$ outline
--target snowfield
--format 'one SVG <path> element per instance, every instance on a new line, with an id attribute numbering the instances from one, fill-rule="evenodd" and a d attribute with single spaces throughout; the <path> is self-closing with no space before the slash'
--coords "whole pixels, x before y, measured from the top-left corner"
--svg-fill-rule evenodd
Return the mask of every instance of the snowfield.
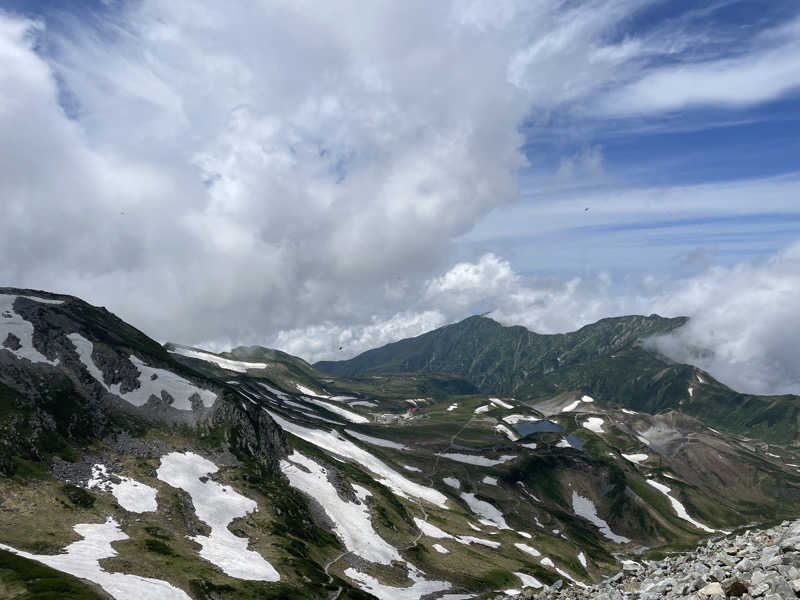
<path id="1" fill-rule="evenodd" d="M 516 414 L 511 414 L 501 418 L 506 423 L 512 425 L 517 424 L 520 422 L 536 422 L 542 419 L 536 417 L 528 415 Z"/>
<path id="2" fill-rule="evenodd" d="M 247 362 L 234 360 L 225 358 L 206 352 L 198 350 L 177 346 L 170 353 L 201 360 L 215 364 L 221 368 L 231 371 L 241 373 L 246 373 L 249 369 L 258 370 L 268 369 L 268 364 L 261 362 Z"/>
<path id="3" fill-rule="evenodd" d="M 39 562 L 59 571 L 93 582 L 101 587 L 116 600 L 191 600 L 190 596 L 165 581 L 128 574 L 107 572 L 99 564 L 99 560 L 118 556 L 111 543 L 129 539 L 113 518 L 109 517 L 104 524 L 79 524 L 72 527 L 83 539 L 68 545 L 63 553 L 55 555 L 37 555 L 17 550 L 9 546 L 0 544 L 0 548 L 25 558 Z"/>
<path id="4" fill-rule="evenodd" d="M 489 398 L 488 401 L 496 406 L 507 409 L 509 409 L 509 410 L 514 408 L 514 406 L 498 398 Z"/>
<path id="5" fill-rule="evenodd" d="M 176 409 L 189 411 L 193 410 L 191 398 L 197 395 L 205 408 L 213 405 L 217 399 L 217 395 L 209 390 L 202 389 L 172 372 L 167 370 L 150 367 L 132 354 L 129 359 L 139 372 L 139 385 L 137 389 L 122 393 L 120 384 L 107 385 L 102 373 L 95 363 L 92 357 L 93 349 L 93 343 L 76 332 L 67 336 L 74 346 L 81 361 L 93 377 L 110 393 L 138 407 L 142 406 L 148 402 L 151 396 L 162 398 L 162 392 L 168 393 L 173 399 L 171 406 Z"/>
<path id="6" fill-rule="evenodd" d="M 505 520 L 501 511 L 491 503 L 478 499 L 474 493 L 461 492 L 460 496 L 467 504 L 471 511 L 475 514 L 480 517 L 479 522 L 484 525 L 492 526 L 501 529 L 510 529 Z"/>
<path id="7" fill-rule="evenodd" d="M 679 518 L 688 522 L 695 526 L 697 528 L 709 533 L 713 533 L 716 531 L 690 517 L 683 504 L 679 501 L 670 495 L 671 488 L 652 479 L 647 479 L 647 483 L 665 495 L 670 501 L 674 510 Z"/>
<path id="8" fill-rule="evenodd" d="M 474 410 L 474 414 L 482 414 L 487 412 L 493 408 L 493 406 L 491 405 L 482 405 Z"/>
<path id="9" fill-rule="evenodd" d="M 591 417 L 582 423 L 582 427 L 588 430 L 592 431 L 596 433 L 604 433 L 602 427 L 604 422 L 602 418 L 596 417 Z"/>
<path id="10" fill-rule="evenodd" d="M 392 441 L 374 437 L 348 429 L 344 429 L 346 434 L 359 440 L 377 446 L 400 450 L 408 450 L 408 446 L 401 444 Z"/>
<path id="11" fill-rule="evenodd" d="M 520 439 L 519 435 L 510 430 L 509 428 L 502 424 L 497 424 L 494 429 L 503 434 L 511 441 L 516 441 Z"/>
<path id="12" fill-rule="evenodd" d="M 461 485 L 460 481 L 457 478 L 449 476 L 443 478 L 443 482 L 447 485 L 456 489 L 460 489 Z"/>
<path id="13" fill-rule="evenodd" d="M 296 387 L 303 395 L 315 397 L 320 398 L 331 398 L 331 396 L 326 394 L 320 394 L 309 388 L 301 384 L 295 383 Z"/>
<path id="14" fill-rule="evenodd" d="M 418 528 L 423 535 L 435 539 L 451 539 L 463 545 L 478 544 L 493 548 L 499 547 L 501 543 L 470 536 L 456 536 L 448 533 L 428 522 L 415 517 L 414 520 Z"/>
<path id="15" fill-rule="evenodd" d="M 312 398 L 308 397 L 304 397 L 305 401 L 325 409 L 332 413 L 336 414 L 353 423 L 358 424 L 362 424 L 369 423 L 369 419 L 351 411 L 345 409 L 340 406 Z"/>
<path id="16" fill-rule="evenodd" d="M 408 479 L 365 450 L 343 437 L 336 431 L 329 431 L 313 429 L 292 423 L 273 412 L 264 409 L 279 426 L 287 432 L 297 436 L 304 440 L 338 456 L 352 460 L 379 477 L 378 481 L 399 495 L 406 498 L 410 496 L 427 501 L 442 508 L 447 509 L 447 497 L 436 490 L 416 483 Z"/>
<path id="17" fill-rule="evenodd" d="M 486 467 L 491 467 L 508 462 L 517 458 L 517 455 L 503 455 L 498 459 L 493 459 L 485 457 L 458 453 L 437 453 L 436 456 L 463 463 Z"/>
<path id="18" fill-rule="evenodd" d="M 51 360 L 39 352 L 33 345 L 34 325 L 14 311 L 13 304 L 19 296 L 14 295 L 0 294 L 0 351 L 4 350 L 12 353 L 16 358 L 29 360 L 34 363 L 46 363 L 52 365 L 58 364 L 58 360 Z M 19 340 L 19 348 L 15 349 L 11 346 L 2 346 L 11 334 Z M 48 304 L 62 304 L 64 301 L 53 301 L 27 296 L 22 297 Z"/>
<path id="19" fill-rule="evenodd" d="M 288 478 L 291 485 L 319 503 L 334 525 L 333 529 L 348 551 L 370 562 L 388 565 L 393 561 L 404 561 L 397 549 L 382 539 L 373 527 L 370 512 L 365 502 L 357 503 L 344 500 L 340 497 L 336 489 L 328 478 L 328 471 L 322 466 L 295 450 L 287 459 L 280 462 L 281 470 Z M 371 493 L 364 488 L 355 484 L 351 484 L 358 497 L 366 499 Z"/>
<path id="20" fill-rule="evenodd" d="M 625 544 L 630 542 L 631 540 L 623 536 L 619 536 L 612 531 L 606 521 L 598 516 L 596 507 L 591 500 L 580 495 L 575 491 L 573 491 L 572 498 L 573 512 L 577 515 L 586 519 L 598 527 L 603 535 L 608 539 L 617 543 Z"/>
<path id="21" fill-rule="evenodd" d="M 530 545 L 523 543 L 515 543 L 514 546 L 521 551 L 533 557 L 540 557 L 541 553 Z"/>
<path id="22" fill-rule="evenodd" d="M 359 572 L 354 567 L 348 567 L 344 573 L 347 577 L 359 583 L 361 589 L 375 596 L 380 600 L 417 600 L 426 595 L 450 589 L 450 583 L 443 581 L 427 581 L 418 570 L 409 568 L 408 576 L 414 583 L 408 587 L 395 587 L 383 584 L 373 577 L 367 574 Z"/>
<path id="23" fill-rule="evenodd" d="M 629 454 L 621 453 L 621 456 L 630 462 L 638 464 L 639 463 L 645 461 L 649 458 L 647 454 Z"/>
<path id="24" fill-rule="evenodd" d="M 103 464 L 94 464 L 92 468 L 92 477 L 87 483 L 87 489 L 97 489 L 112 493 L 122 508 L 128 511 L 138 513 L 157 511 L 157 489 L 141 483 L 131 478 L 115 474 L 114 477 L 120 480 L 119 484 L 114 482 Z"/>
<path id="25" fill-rule="evenodd" d="M 162 457 L 157 473 L 158 478 L 171 486 L 188 492 L 192 499 L 197 517 L 211 528 L 210 536 L 199 535 L 189 538 L 202 546 L 199 555 L 219 567 L 228 575 L 245 580 L 277 582 L 281 575 L 258 553 L 248 549 L 249 540 L 235 536 L 228 528 L 231 521 L 258 510 L 256 502 L 238 493 L 230 487 L 211 480 L 208 476 L 218 471 L 218 467 L 210 461 L 192 452 L 182 453 L 173 452 Z"/>

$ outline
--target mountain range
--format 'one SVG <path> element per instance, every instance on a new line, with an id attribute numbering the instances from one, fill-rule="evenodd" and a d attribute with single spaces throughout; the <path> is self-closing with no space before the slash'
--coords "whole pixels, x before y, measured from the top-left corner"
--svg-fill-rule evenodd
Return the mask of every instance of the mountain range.
<path id="1" fill-rule="evenodd" d="M 177 598 L 462 599 L 487 597 L 555 583 L 581 586 L 603 581 L 629 559 L 658 558 L 757 523 L 765 525 L 796 516 L 800 505 L 799 397 L 739 394 L 692 365 L 677 364 L 653 351 L 648 339 L 677 330 L 687 319 L 635 316 L 605 319 L 569 334 L 541 335 L 478 316 L 338 362 L 309 363 L 278 350 L 247 346 L 218 354 L 176 343 L 162 345 L 107 311 L 72 296 L 0 287 L 0 598 Z"/>

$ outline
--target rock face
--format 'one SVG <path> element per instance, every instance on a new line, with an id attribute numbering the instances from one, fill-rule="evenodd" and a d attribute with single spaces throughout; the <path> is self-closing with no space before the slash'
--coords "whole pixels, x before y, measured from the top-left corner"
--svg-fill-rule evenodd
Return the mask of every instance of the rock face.
<path id="1" fill-rule="evenodd" d="M 696 600 L 723 600 L 727 598 L 739 598 L 743 600 L 783 600 L 800 597 L 800 520 L 783 524 L 770 529 L 754 531 L 716 541 L 709 541 L 693 552 L 669 557 L 659 561 L 643 561 L 637 569 L 633 563 L 626 563 L 627 568 L 600 584 L 584 589 L 573 587 L 564 589 L 562 580 L 541 590 L 525 589 L 517 598 L 528 600 L 620 600 L 631 599 L 646 600 L 669 599 Z M 497 600 L 508 596 L 496 596 Z"/>

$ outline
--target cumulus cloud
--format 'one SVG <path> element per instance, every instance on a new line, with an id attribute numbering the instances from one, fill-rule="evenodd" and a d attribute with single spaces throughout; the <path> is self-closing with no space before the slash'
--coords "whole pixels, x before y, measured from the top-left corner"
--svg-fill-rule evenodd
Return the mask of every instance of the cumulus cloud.
<path id="1" fill-rule="evenodd" d="M 565 330 L 612 313 L 666 311 L 703 313 L 698 305 L 666 303 L 676 292 L 656 292 L 657 283 L 643 281 L 633 296 L 614 295 L 614 279 L 602 275 L 564 281 L 522 277 L 499 251 L 450 267 L 455 244 L 489 214 L 518 199 L 518 171 L 528 163 L 522 144 L 557 111 L 593 111 L 609 91 L 643 81 L 670 56 L 687 60 L 703 35 L 621 32 L 643 6 L 641 0 L 589 0 L 581 3 L 480 0 L 316 3 L 242 2 L 230 7 L 206 0 L 114 3 L 107 12 L 36 21 L 0 12 L 0 196 L 4 201 L 0 226 L 0 280 L 8 284 L 72 293 L 111 309 L 158 339 L 222 348 L 236 344 L 272 344 L 313 359 L 355 352 L 486 310 L 541 331 Z M 616 219 L 621 209 L 651 217 L 667 203 L 702 206 L 716 190 L 654 190 L 646 203 L 617 189 L 619 202 L 597 202 L 590 214 Z M 545 231 L 567 227 L 584 198 L 542 202 L 506 229 Z M 584 153 L 564 158 L 556 180 L 609 180 L 603 171 L 602 150 L 589 145 Z M 758 47 L 786 48 L 792 33 L 776 31 Z M 740 347 L 719 338 L 725 362 L 742 355 Z M 749 341 L 767 345 L 767 334 L 751 333 Z M 731 196 L 731 207 L 748 204 Z"/>

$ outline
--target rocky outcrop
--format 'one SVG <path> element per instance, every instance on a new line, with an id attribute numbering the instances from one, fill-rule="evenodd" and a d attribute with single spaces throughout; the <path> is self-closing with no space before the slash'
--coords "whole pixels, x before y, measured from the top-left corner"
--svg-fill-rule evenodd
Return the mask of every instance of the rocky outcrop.
<path id="1" fill-rule="evenodd" d="M 566 588 L 562 579 L 541 590 L 525 589 L 517 598 L 527 600 L 625 600 L 629 599 L 646 600 L 669 599 L 696 600 L 723 600 L 727 598 L 739 598 L 743 600 L 783 600 L 800 597 L 800 521 L 793 521 L 769 529 L 748 531 L 740 535 L 708 542 L 693 552 L 669 557 L 659 561 L 625 562 L 623 571 L 600 584 L 584 589 L 573 587 Z"/>

